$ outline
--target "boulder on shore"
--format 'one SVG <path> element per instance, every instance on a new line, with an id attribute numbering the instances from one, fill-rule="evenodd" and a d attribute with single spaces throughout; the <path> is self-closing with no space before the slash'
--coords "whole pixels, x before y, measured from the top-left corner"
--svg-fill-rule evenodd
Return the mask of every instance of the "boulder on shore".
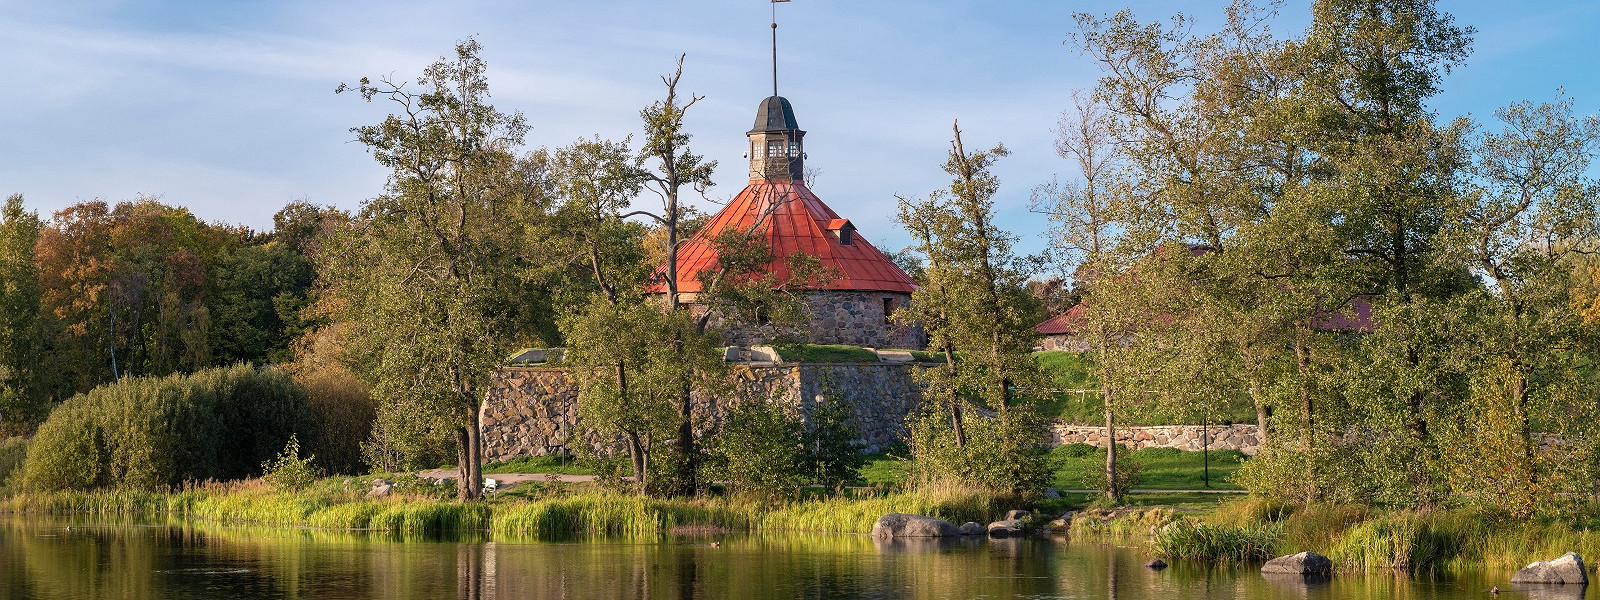
<path id="1" fill-rule="evenodd" d="M 1328 575 L 1332 570 L 1332 562 L 1328 557 L 1310 552 L 1301 552 L 1296 554 L 1278 557 L 1270 560 L 1262 567 L 1261 573 L 1268 574 Z"/>
<path id="2" fill-rule="evenodd" d="M 1510 581 L 1513 583 L 1560 584 L 1587 584 L 1588 582 L 1584 565 L 1580 556 L 1572 551 L 1550 561 L 1536 561 L 1516 572 Z"/>
<path id="3" fill-rule="evenodd" d="M 901 513 L 891 513 L 881 516 L 875 523 L 871 531 L 871 537 L 881 539 L 916 537 L 954 537 L 962 535 L 957 526 L 947 521 L 931 517 Z"/>
<path id="4" fill-rule="evenodd" d="M 961 536 L 970 536 L 981 535 L 985 533 L 984 526 L 974 522 L 967 522 L 958 527 Z"/>
<path id="5" fill-rule="evenodd" d="M 1016 537 L 1024 535 L 1024 522 L 1019 519 L 1007 519 L 991 523 L 987 527 L 988 534 L 994 537 Z"/>
<path id="6" fill-rule="evenodd" d="M 1014 509 L 1007 512 L 1003 520 L 1020 520 L 1027 517 L 1031 514 L 1028 510 Z"/>

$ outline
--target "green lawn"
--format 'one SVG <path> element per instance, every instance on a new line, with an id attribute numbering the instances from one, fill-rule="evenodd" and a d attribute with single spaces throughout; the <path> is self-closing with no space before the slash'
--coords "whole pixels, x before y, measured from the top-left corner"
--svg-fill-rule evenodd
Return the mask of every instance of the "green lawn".
<path id="1" fill-rule="evenodd" d="M 858 471 L 868 485 L 896 486 L 904 483 L 910 472 L 910 462 L 884 454 L 875 454 L 867 456 L 865 465 Z"/>
<path id="2" fill-rule="evenodd" d="M 1127 460 L 1141 467 L 1134 488 L 1151 489 L 1193 490 L 1208 489 L 1204 480 L 1204 457 L 1201 451 L 1182 451 L 1170 448 L 1150 448 L 1129 452 L 1125 450 L 1119 454 L 1119 460 Z M 1055 472 L 1053 484 L 1060 489 L 1088 489 L 1094 487 L 1084 480 L 1104 467 L 1106 450 L 1082 444 L 1073 444 L 1052 449 L 1050 456 Z M 1235 450 L 1215 450 L 1210 452 L 1210 489 L 1227 490 L 1238 490 L 1243 488 L 1227 480 L 1239 467 L 1246 458 Z"/>
<path id="3" fill-rule="evenodd" d="M 575 462 L 572 458 L 562 459 L 556 456 L 548 456 L 520 457 L 511 461 L 484 463 L 483 468 L 483 474 L 522 473 L 550 473 L 570 475 L 591 475 L 596 474 L 594 470 Z"/>
<path id="4" fill-rule="evenodd" d="M 781 358 L 787 362 L 829 363 L 852 362 L 879 362 L 878 355 L 873 351 L 859 346 L 847 345 L 807 344 L 775 346 Z"/>
<path id="5" fill-rule="evenodd" d="M 1186 452 L 1166 447 L 1119 453 L 1119 459 L 1139 464 L 1138 483 L 1131 487 L 1142 489 L 1180 490 L 1239 490 L 1243 488 L 1227 480 L 1246 459 L 1241 453 L 1231 450 L 1210 451 L 1210 487 L 1206 487 L 1204 479 L 1204 458 L 1201 452 Z M 1081 444 L 1074 444 L 1051 449 L 1049 456 L 1053 471 L 1052 485 L 1060 489 L 1093 489 L 1084 479 L 1104 468 L 1105 450 Z M 899 485 L 904 483 L 910 469 L 910 463 L 904 459 L 884 454 L 870 455 L 860 472 L 869 485 Z M 1215 501 L 1208 498 L 1198 498 L 1193 500 L 1209 503 Z M 1197 495 L 1179 494 L 1186 498 Z"/>

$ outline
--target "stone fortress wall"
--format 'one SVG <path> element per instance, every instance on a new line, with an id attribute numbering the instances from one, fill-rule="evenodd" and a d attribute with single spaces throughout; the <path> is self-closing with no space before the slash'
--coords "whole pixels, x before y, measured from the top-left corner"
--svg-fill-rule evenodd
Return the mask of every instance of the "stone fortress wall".
<path id="1" fill-rule="evenodd" d="M 733 398 L 772 399 L 806 416 L 818 402 L 844 402 L 853 408 L 860 441 L 870 451 L 879 451 L 904 438 L 906 416 L 914 410 L 921 390 L 912 377 L 913 365 L 889 363 L 847 363 L 807 364 L 756 361 L 730 366 L 738 391 Z M 579 434 L 577 406 L 578 387 L 565 369 L 533 366 L 500 368 L 494 375 L 491 389 L 481 409 L 485 461 L 504 461 L 519 457 L 573 452 L 585 444 L 592 448 L 605 445 L 605 440 Z M 1254 424 L 1210 425 L 1208 439 L 1203 440 L 1201 426 L 1118 427 L 1117 443 L 1134 448 L 1170 447 L 1185 450 L 1237 450 L 1252 456 L 1260 450 L 1259 438 Z M 1050 446 L 1081 443 L 1104 448 L 1104 427 L 1058 423 L 1051 426 Z M 695 397 L 695 422 L 702 431 L 717 426 L 732 404 L 729 399 Z"/>
<path id="2" fill-rule="evenodd" d="M 714 429 L 739 399 L 773 399 L 805 417 L 820 402 L 842 402 L 853 408 L 859 442 L 869 451 L 878 451 L 903 438 L 905 417 L 914 409 L 919 392 L 908 365 L 879 363 L 798 364 L 794 363 L 734 364 L 731 369 L 737 391 L 732 398 L 711 398 L 695 395 L 694 418 L 698 430 Z M 505 461 L 517 457 L 573 452 L 581 446 L 600 447 L 608 441 L 579 433 L 577 404 L 578 387 L 565 369 L 545 367 L 503 367 L 494 374 L 491 389 L 480 410 L 485 461 Z"/>
<path id="3" fill-rule="evenodd" d="M 712 328 L 723 332 L 724 342 L 731 345 L 746 346 L 770 343 L 782 337 L 798 337 L 811 344 L 837 344 L 881 348 L 919 349 L 926 345 L 926 334 L 920 327 L 896 325 L 889 322 L 884 311 L 887 307 L 891 312 L 909 305 L 910 295 L 906 293 L 826 290 L 806 292 L 806 324 L 799 329 L 729 320 L 714 316 L 711 323 Z M 685 301 L 694 304 L 694 294 L 685 294 Z"/>

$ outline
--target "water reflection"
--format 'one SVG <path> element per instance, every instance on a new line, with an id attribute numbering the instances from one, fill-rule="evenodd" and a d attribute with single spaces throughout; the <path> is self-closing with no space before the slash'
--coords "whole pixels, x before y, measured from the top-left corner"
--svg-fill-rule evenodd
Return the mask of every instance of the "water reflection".
<path id="1" fill-rule="evenodd" d="M 1318 580 L 1265 578 L 1251 570 L 1182 562 L 1162 571 L 1150 571 L 1136 548 L 1038 539 L 971 539 L 876 541 L 868 537 L 835 535 L 745 536 L 644 543 L 489 540 L 480 537 L 401 540 L 357 533 L 230 527 L 176 521 L 139 524 L 0 519 L 0 598 L 312 598 L 321 599 L 410 598 L 478 600 L 521 599 L 809 599 L 1100 598 L 1114 600 L 1278 598 L 1431 600 L 1487 597 L 1486 589 L 1498 584 L 1505 598 L 1583 599 L 1584 588 L 1511 587 L 1506 573 L 1416 581 L 1400 574 Z"/>

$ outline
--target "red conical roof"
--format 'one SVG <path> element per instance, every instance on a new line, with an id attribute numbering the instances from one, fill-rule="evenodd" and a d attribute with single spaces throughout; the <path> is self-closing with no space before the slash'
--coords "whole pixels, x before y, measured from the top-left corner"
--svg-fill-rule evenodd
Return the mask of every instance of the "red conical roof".
<path id="1" fill-rule="evenodd" d="M 756 180 L 752 182 L 679 250 L 677 269 L 679 292 L 700 292 L 702 288 L 697 273 L 718 268 L 717 255 L 709 242 L 725 231 L 763 233 L 775 259 L 767 268 L 783 279 L 789 275 L 783 259 L 799 251 L 816 257 L 833 278 L 822 285 L 807 285 L 804 289 L 865 291 L 911 293 L 918 287 L 907 274 L 867 241 L 854 233 L 854 227 L 826 205 L 801 182 Z M 666 292 L 665 264 L 653 273 L 649 292 Z M 850 243 L 842 244 L 836 232 L 844 228 Z"/>

